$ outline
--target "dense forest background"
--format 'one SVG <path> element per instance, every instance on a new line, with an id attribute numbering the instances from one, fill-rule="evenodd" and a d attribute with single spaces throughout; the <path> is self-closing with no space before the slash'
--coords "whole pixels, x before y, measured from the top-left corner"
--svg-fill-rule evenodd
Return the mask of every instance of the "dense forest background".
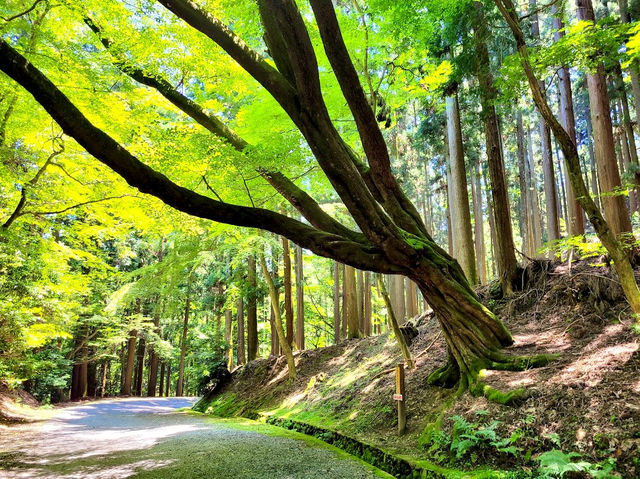
<path id="1" fill-rule="evenodd" d="M 1 75 L 0 92 L 0 380 L 25 388 L 43 402 L 116 395 L 198 395 L 220 363 L 232 369 L 258 357 L 327 346 L 345 339 L 381 334 L 392 328 L 389 312 L 402 324 L 430 308 L 423 285 L 400 274 L 384 274 L 390 309 L 374 272 L 316 254 L 275 233 L 208 221 L 176 210 L 128 185 L 116 172 L 95 160 L 8 75 Z M 518 266 L 537 258 L 601 257 L 606 251 L 579 203 L 565 161 L 566 147 L 536 109 L 522 64 L 522 49 L 500 10 L 490 2 L 411 0 L 337 1 L 336 14 L 363 92 L 388 147 L 391 170 L 434 242 L 457 260 L 471 285 L 489 285 L 495 299 L 518 288 Z M 309 223 L 270 171 L 282 172 L 300 190 L 312 196 L 327 215 L 354 230 L 363 229 L 302 136 L 297 125 L 272 96 L 223 51 L 156 2 L 9 0 L 0 6 L 2 40 L 34 64 L 83 111 L 84 115 L 145 163 L 184 187 L 222 203 L 266 209 Z M 634 249 L 640 211 L 637 136 L 640 88 L 638 67 L 640 2 L 583 1 L 538 3 L 533 0 L 517 4 L 518 24 L 528 46 L 527 57 L 548 105 L 575 143 L 583 181 L 616 236 L 630 252 Z M 364 148 L 351 102 L 322 47 L 321 34 L 305 1 L 298 3 L 316 55 L 324 102 L 336 131 L 358 152 Z M 210 0 L 199 3 L 286 75 L 286 67 L 264 29 L 264 3 Z M 281 321 L 286 342 L 283 346 L 275 327 Z M 510 11 L 510 2 L 495 2 Z"/>

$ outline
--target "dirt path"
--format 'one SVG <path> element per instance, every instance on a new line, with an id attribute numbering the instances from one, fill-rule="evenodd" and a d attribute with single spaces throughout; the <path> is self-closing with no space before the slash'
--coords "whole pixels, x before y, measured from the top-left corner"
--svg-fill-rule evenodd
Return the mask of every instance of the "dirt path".
<path id="1" fill-rule="evenodd" d="M 391 477 L 348 455 L 319 441 L 294 433 L 251 421 L 221 420 L 174 411 L 189 406 L 195 401 L 187 398 L 132 398 L 88 403 L 62 410 L 55 418 L 43 424 L 13 427 L 0 430 L 0 478 L 122 478 L 129 477 L 152 478 L 231 478 L 235 479 L 342 478 L 349 479 Z"/>

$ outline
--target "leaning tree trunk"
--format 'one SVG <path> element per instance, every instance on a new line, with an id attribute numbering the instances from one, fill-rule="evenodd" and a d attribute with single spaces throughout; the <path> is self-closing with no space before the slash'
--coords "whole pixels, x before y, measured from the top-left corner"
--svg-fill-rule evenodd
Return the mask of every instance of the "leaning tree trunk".
<path id="1" fill-rule="evenodd" d="M 271 316 L 271 326 L 276 330 L 280 345 L 281 348 L 286 358 L 288 369 L 289 379 L 293 381 L 296 377 L 296 368 L 292 350 L 287 340 L 282 324 L 282 320 L 278 295 L 276 287 L 267 266 L 264 255 L 260 254 L 260 262 L 264 278 L 267 283 L 271 300 L 271 308 L 273 312 L 273 316 Z"/>

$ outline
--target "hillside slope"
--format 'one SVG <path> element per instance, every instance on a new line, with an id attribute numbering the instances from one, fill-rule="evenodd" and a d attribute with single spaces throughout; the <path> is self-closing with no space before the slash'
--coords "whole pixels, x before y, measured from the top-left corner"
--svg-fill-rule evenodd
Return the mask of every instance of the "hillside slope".
<path id="1" fill-rule="evenodd" d="M 393 372 L 388 372 L 401 358 L 393 338 L 387 335 L 347 341 L 327 348 L 305 351 L 297 356 L 298 377 L 292 384 L 287 380 L 285 359 L 272 357 L 254 361 L 234 372 L 232 382 L 214 397 L 200 402 L 196 409 L 220 416 L 262 416 L 287 418 L 339 432 L 396 453 L 429 460 L 447 466 L 473 469 L 480 466 L 520 471 L 523 477 L 538 467 L 538 454 L 549 450 L 576 451 L 588 462 L 601 470 L 613 466 L 623 478 L 640 477 L 640 341 L 631 329 L 632 319 L 619 286 L 608 268 L 583 261 L 568 268 L 566 264 L 534 263 L 523 273 L 524 289 L 508 301 L 486 301 L 503 319 L 514 335 L 516 344 L 508 350 L 513 354 L 557 353 L 559 357 L 546 367 L 522 372 L 487 372 L 486 382 L 503 390 L 525 387 L 531 392 L 529 399 L 515 407 L 506 407 L 466 394 L 453 402 L 453 391 L 425 385 L 428 374 L 444 362 L 445 346 L 434 318 L 426 316 L 417 321 L 419 333 L 411 345 L 412 354 L 417 358 L 417 369 L 407 372 L 408 433 L 397 437 Z M 434 435 L 423 434 L 426 426 L 434 422 L 443 410 L 442 432 Z M 563 458 L 554 453 L 549 457 L 557 461 Z"/>

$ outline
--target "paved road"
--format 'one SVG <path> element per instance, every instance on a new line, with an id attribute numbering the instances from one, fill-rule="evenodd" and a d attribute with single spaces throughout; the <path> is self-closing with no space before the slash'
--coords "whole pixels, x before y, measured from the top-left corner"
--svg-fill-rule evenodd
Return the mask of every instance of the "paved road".
<path id="1" fill-rule="evenodd" d="M 140 478 L 281 479 L 297 478 L 350 479 L 390 477 L 323 443 L 274 427 L 243 420 L 220 420 L 174 411 L 192 405 L 194 398 L 132 398 L 109 401 L 98 401 L 65 409 L 45 424 L 0 430 L 0 478 L 115 478 L 136 477 Z"/>

